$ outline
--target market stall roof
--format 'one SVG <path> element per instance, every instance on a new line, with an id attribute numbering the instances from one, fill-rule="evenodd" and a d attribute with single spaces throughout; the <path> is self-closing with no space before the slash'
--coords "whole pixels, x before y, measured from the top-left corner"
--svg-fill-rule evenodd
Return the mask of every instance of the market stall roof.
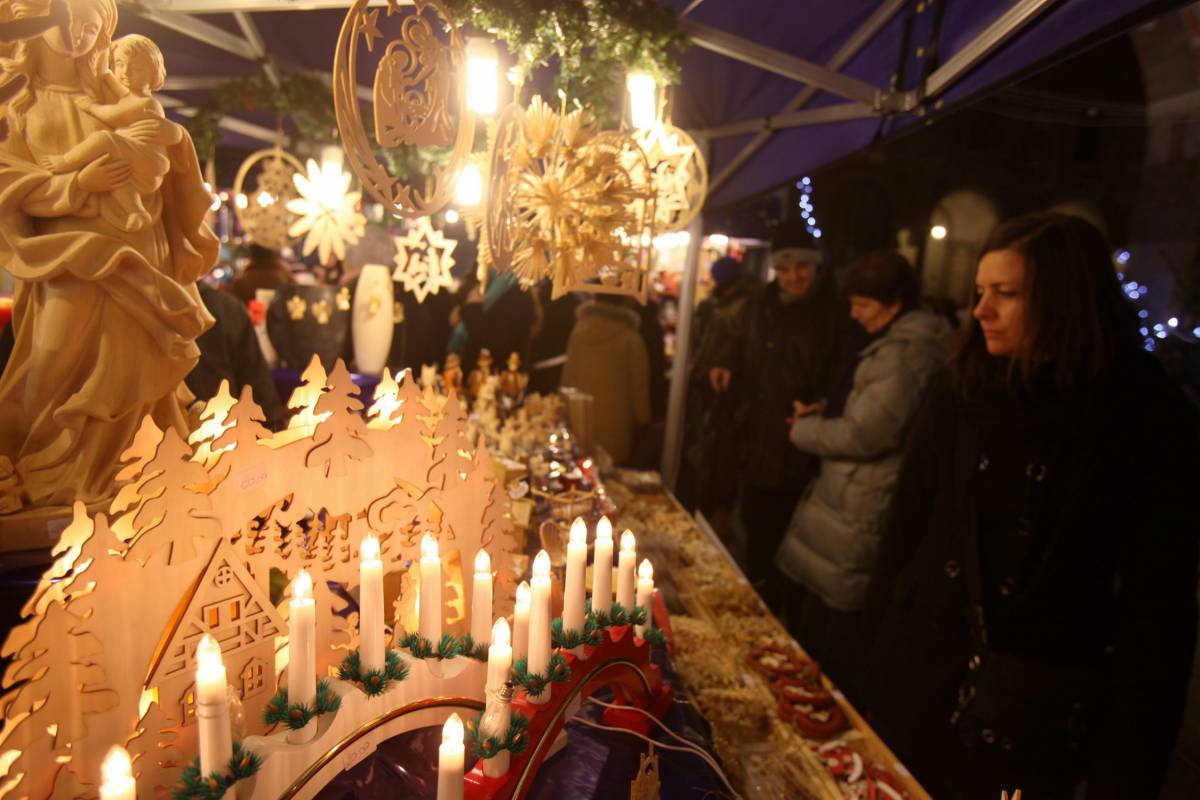
<path id="1" fill-rule="evenodd" d="M 1176 3 L 1151 0 L 791 0 L 666 0 L 681 13 L 682 27 L 694 43 L 682 56 L 682 80 L 673 92 L 673 120 L 708 141 L 711 181 L 708 206 L 716 209 L 773 188 L 1013 76 L 1080 41 L 1125 29 L 1136 21 Z M 327 76 L 347 0 L 122 0 L 121 31 L 151 34 L 165 53 L 169 75 L 164 104 L 186 108 L 203 102 L 205 92 L 228 78 L 256 72 L 259 68 L 297 70 Z M 248 110 L 232 114 L 223 121 L 223 143 L 244 147 L 274 140 L 275 120 L 270 114 Z"/>

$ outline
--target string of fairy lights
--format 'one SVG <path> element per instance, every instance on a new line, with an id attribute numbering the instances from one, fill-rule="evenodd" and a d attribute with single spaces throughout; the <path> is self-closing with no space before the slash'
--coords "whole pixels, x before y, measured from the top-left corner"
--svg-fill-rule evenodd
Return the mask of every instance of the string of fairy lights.
<path id="1" fill-rule="evenodd" d="M 1180 324 L 1178 317 L 1172 316 L 1162 322 L 1151 322 L 1151 312 L 1143 306 L 1143 301 L 1149 293 L 1149 287 L 1134 279 L 1126 280 L 1124 270 L 1131 260 L 1131 253 L 1125 249 L 1117 249 L 1113 256 L 1114 262 L 1118 269 L 1117 275 L 1125 295 L 1137 306 L 1137 314 L 1142 323 L 1139 329 L 1145 349 L 1152 352 L 1156 349 L 1160 341 L 1165 340 L 1173 331 L 1178 329 Z M 1200 324 L 1191 330 L 1193 337 L 1200 338 Z"/>

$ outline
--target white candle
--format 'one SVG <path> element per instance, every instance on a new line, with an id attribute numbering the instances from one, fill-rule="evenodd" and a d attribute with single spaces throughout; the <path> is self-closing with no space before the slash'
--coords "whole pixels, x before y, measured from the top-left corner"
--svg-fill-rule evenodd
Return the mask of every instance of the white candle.
<path id="1" fill-rule="evenodd" d="M 442 635 L 442 584 L 441 565 L 438 548 L 438 541 L 427 532 L 421 540 L 419 633 L 436 647 Z"/>
<path id="2" fill-rule="evenodd" d="M 551 621 L 550 606 L 551 592 L 550 559 L 546 551 L 542 549 L 535 558 L 533 565 L 533 575 L 530 583 L 531 589 L 530 622 L 529 620 L 528 673 L 545 675 L 548 671 L 551 648 Z M 543 704 L 549 701 L 550 691 L 548 686 L 539 697 L 530 697 L 531 703 Z"/>
<path id="3" fill-rule="evenodd" d="M 582 632 L 584 625 L 584 611 L 586 596 L 585 577 L 587 558 L 587 524 L 578 516 L 571 525 L 568 544 L 564 593 L 563 626 L 564 632 L 569 631 Z"/>
<path id="4" fill-rule="evenodd" d="M 503 739 L 511 722 L 511 706 L 500 698 L 499 694 L 510 675 L 514 652 L 509 644 L 510 634 L 509 627 L 505 618 L 499 618 L 491 630 L 491 644 L 488 650 L 488 666 L 485 693 L 486 702 L 484 718 L 489 723 L 480 730 L 483 737 L 494 736 Z M 489 777 L 500 777 L 508 773 L 510 759 L 506 750 L 483 762 L 483 771 Z"/>
<path id="5" fill-rule="evenodd" d="M 290 602 L 288 675 L 288 704 L 303 704 L 310 707 L 314 705 L 316 694 L 315 603 L 312 594 L 312 581 L 306 570 L 300 569 L 292 583 L 292 598 Z"/>
<path id="6" fill-rule="evenodd" d="M 437 786 L 437 800 L 462 800 L 464 793 L 464 763 L 465 759 L 464 730 L 461 720 L 456 713 L 452 713 L 444 725 L 442 742 L 439 748 L 438 779 Z"/>
<path id="7" fill-rule="evenodd" d="M 361 668 L 364 673 L 371 670 L 383 670 L 385 663 L 385 633 L 383 587 L 383 564 L 381 559 L 379 541 L 369 533 L 363 540 L 360 547 L 360 618 L 359 623 Z"/>
<path id="8" fill-rule="evenodd" d="M 640 624 L 635 626 L 635 633 L 642 637 L 650 621 L 652 599 L 654 587 L 652 566 L 648 559 L 644 559 L 639 566 L 638 571 L 636 600 L 638 605 L 646 609 L 647 615 L 647 624 Z"/>
<path id="9" fill-rule="evenodd" d="M 531 600 L 531 590 L 528 582 L 522 581 L 518 586 L 516 590 L 513 620 L 513 661 L 528 657 L 529 632 L 529 620 Z"/>
<path id="10" fill-rule="evenodd" d="M 593 563 L 592 598 L 592 612 L 602 612 L 607 615 L 611 609 L 612 601 L 613 532 L 611 523 L 606 516 L 600 519 L 596 526 Z"/>
<path id="11" fill-rule="evenodd" d="M 136 800 L 136 784 L 133 778 L 131 760 L 127 751 L 119 745 L 114 745 L 109 751 L 101 765 L 102 782 L 99 792 L 101 800 Z"/>
<path id="12" fill-rule="evenodd" d="M 197 647 L 196 690 L 196 715 L 199 721 L 199 744 L 202 775 L 208 775 L 215 771 L 224 774 L 232 757 L 232 739 L 225 667 L 222 661 L 219 643 L 206 633 Z"/>
<path id="13" fill-rule="evenodd" d="M 636 560 L 636 541 L 632 532 L 627 530 L 621 535 L 618 563 L 617 601 L 624 608 L 627 613 L 631 613 L 633 609 L 635 598 L 634 573 Z"/>
<path id="14" fill-rule="evenodd" d="M 486 550 L 481 549 L 475 556 L 470 634 L 476 645 L 490 643 L 489 635 L 491 630 L 493 599 L 493 580 L 490 558 Z"/>

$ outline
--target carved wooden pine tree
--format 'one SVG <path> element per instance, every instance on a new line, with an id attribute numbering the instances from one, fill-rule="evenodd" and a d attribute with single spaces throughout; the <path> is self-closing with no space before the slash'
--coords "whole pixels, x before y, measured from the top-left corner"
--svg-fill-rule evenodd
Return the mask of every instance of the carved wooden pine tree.
<path id="1" fill-rule="evenodd" d="M 392 378 L 389 370 L 385 367 L 380 381 L 375 390 L 374 401 L 367 411 L 368 423 L 368 428 L 378 430 L 387 430 L 397 419 L 398 412 L 402 404 L 399 394 L 400 387 L 396 380 Z"/>
<path id="2" fill-rule="evenodd" d="M 430 472 L 429 480 L 434 487 L 449 488 L 452 480 L 460 480 L 475 467 L 472 461 L 472 443 L 466 438 L 467 422 L 457 395 L 451 393 L 444 407 L 444 413 L 430 437 L 433 443 L 433 455 L 434 465 Z"/>
<path id="3" fill-rule="evenodd" d="M 148 414 L 143 420 L 130 446 L 121 454 L 120 459 L 123 466 L 117 475 L 117 481 L 123 484 L 110 506 L 110 513 L 116 515 L 136 505 L 141 498 L 139 491 L 140 484 L 148 478 L 145 468 L 157 451 L 164 434 L 156 425 Z M 129 536 L 133 535 L 131 516 L 127 523 L 127 528 L 119 532 Z"/>
<path id="4" fill-rule="evenodd" d="M 58 760 L 69 752 L 65 747 L 56 749 L 55 738 L 43 727 L 39 730 L 30 717 L 19 725 L 29 732 L 28 740 L 15 749 L 20 750 L 20 754 L 10 765 L 0 781 L 0 786 L 18 778 L 16 783 L 7 789 L 5 797 L 22 798 L 44 798 L 53 795 L 57 777 L 63 766 Z M 15 743 L 6 737 L 2 744 L 4 750 L 13 749 Z"/>
<path id="5" fill-rule="evenodd" d="M 222 433 L 228 425 L 227 416 L 235 401 L 231 393 L 228 380 L 223 379 L 220 384 L 217 393 L 207 401 L 200 416 L 201 424 L 187 439 L 188 443 L 197 446 L 192 459 L 210 469 L 218 458 L 216 451 L 220 449 L 214 442 Z"/>
<path id="6" fill-rule="evenodd" d="M 317 426 L 313 436 L 317 444 L 309 452 L 306 459 L 306 466 L 320 466 L 326 476 L 341 476 L 347 473 L 347 459 L 365 460 L 371 456 L 372 450 L 366 440 L 367 430 L 365 421 L 360 414 L 364 406 L 357 396 L 359 392 L 343 362 L 339 359 L 328 379 L 330 388 L 317 400 L 316 413 L 326 417 Z"/>
<path id="7" fill-rule="evenodd" d="M 178 734 L 171 720 L 165 715 L 157 702 L 152 702 L 137 724 L 136 730 L 125 745 L 132 761 L 132 771 L 136 780 L 140 797 L 153 798 L 165 796 L 178 781 L 183 764 L 183 755 L 172 745 Z"/>
<path id="8" fill-rule="evenodd" d="M 288 422 L 289 429 L 315 425 L 320 420 L 316 410 L 316 405 L 321 396 L 326 390 L 327 374 L 318 357 L 314 355 L 308 366 L 301 375 L 302 384 L 294 390 L 288 404 L 289 408 L 298 411 Z"/>
<path id="9" fill-rule="evenodd" d="M 19 686 L 6 708 L 6 716 L 11 719 L 25 713 L 31 715 L 20 727 L 28 729 L 30 719 L 35 730 L 42 730 L 57 724 L 56 741 L 65 744 L 82 739 L 87 732 L 85 717 L 114 707 L 117 703 L 117 694 L 106 687 L 103 670 L 95 662 L 103 647 L 99 638 L 85 629 L 85 619 L 72 613 L 68 604 L 54 603 L 49 606 L 43 616 L 35 620 L 36 630 L 31 641 L 17 651 L 4 673 L 3 684 L 4 689 Z M 19 748 L 24 743 L 18 735 L 12 743 Z"/>
<path id="10" fill-rule="evenodd" d="M 195 537 L 214 537 L 220 535 L 220 525 L 210 515 L 211 499 L 193 488 L 204 484 L 209 476 L 203 466 L 191 461 L 191 451 L 174 430 L 170 429 L 165 433 L 156 455 L 144 468 L 151 477 L 141 485 L 140 493 L 145 499 L 133 518 L 133 525 L 141 532 L 130 550 L 130 555 L 144 565 L 158 550 L 169 549 L 167 564 L 177 564 L 194 558 L 197 554 L 194 541 Z"/>
<path id="11" fill-rule="evenodd" d="M 254 401 L 251 387 L 248 383 L 243 388 L 239 398 L 230 409 L 226 421 L 226 428 L 213 443 L 213 447 L 225 450 L 220 463 L 235 462 L 234 472 L 239 467 L 249 466 L 251 462 L 262 459 L 259 441 L 271 438 L 272 432 L 262 424 L 266 421 L 262 408 Z"/>

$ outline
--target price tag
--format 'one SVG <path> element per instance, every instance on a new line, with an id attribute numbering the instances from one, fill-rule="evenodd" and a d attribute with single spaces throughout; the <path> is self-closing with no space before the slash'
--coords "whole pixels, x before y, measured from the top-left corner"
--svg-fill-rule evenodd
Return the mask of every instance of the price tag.
<path id="1" fill-rule="evenodd" d="M 231 476 L 234 486 L 237 486 L 240 491 L 244 492 L 248 491 L 265 482 L 268 476 L 266 463 L 264 462 L 244 469 Z"/>

